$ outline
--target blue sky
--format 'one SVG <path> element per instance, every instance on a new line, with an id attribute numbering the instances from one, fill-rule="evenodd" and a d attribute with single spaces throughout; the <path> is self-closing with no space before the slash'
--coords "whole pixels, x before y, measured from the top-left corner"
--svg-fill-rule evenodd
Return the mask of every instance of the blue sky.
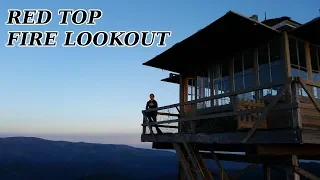
<path id="1" fill-rule="evenodd" d="M 27 135 L 40 136 L 55 139 L 111 143 L 116 139 L 118 143 L 137 144 L 140 140 L 139 135 L 141 131 L 141 111 L 144 107 L 150 93 L 154 93 L 160 106 L 166 105 L 178 102 L 178 86 L 161 82 L 160 79 L 168 76 L 168 72 L 141 65 L 148 60 L 207 25 L 227 12 L 232 10 L 247 16 L 258 14 L 260 19 L 264 18 L 265 11 L 268 18 L 283 16 L 289 16 L 299 22 L 304 23 L 319 15 L 320 0 L 311 0 L 307 2 L 300 0 L 284 0 L 280 1 L 272 0 L 265 1 L 249 0 L 242 1 L 232 0 L 217 1 L 211 0 L 164 0 L 160 1 L 134 0 L 71 0 L 67 1 L 19 0 L 12 1 L 4 0 L 0 8 L 2 25 L 0 31 L 0 38 L 3 45 L 0 48 L 0 133 L 4 135 Z M 76 32 L 85 31 L 121 31 L 168 30 L 172 31 L 172 36 L 167 39 L 167 47 L 161 48 L 154 46 L 150 48 L 137 47 L 133 48 L 113 48 L 107 47 L 97 48 L 93 46 L 85 48 L 5 48 L 8 30 L 58 30 L 61 34 L 65 31 L 72 30 Z M 5 26 L 8 8 L 19 9 L 32 9 L 36 8 L 49 9 L 53 12 L 53 20 L 48 26 Z M 97 21 L 96 26 L 58 26 L 60 18 L 57 13 L 61 8 L 80 9 L 90 9 L 97 8 L 103 10 L 103 17 Z M 64 42 L 61 35 L 58 42 Z M 103 136 L 111 138 L 102 139 Z"/>

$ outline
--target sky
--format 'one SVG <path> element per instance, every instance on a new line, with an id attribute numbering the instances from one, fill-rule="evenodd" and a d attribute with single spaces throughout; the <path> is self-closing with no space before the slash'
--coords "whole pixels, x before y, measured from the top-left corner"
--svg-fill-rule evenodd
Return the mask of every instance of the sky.
<path id="1" fill-rule="evenodd" d="M 2 44 L 0 51 L 0 136 L 32 136 L 43 137 L 48 139 L 120 144 L 141 145 L 140 140 L 142 118 L 141 111 L 144 107 L 150 93 L 154 93 L 160 107 L 178 102 L 178 86 L 159 81 L 169 75 L 169 72 L 141 65 L 145 62 L 164 51 L 176 43 L 186 38 L 231 10 L 235 11 L 246 16 L 257 14 L 263 20 L 265 11 L 268 19 L 287 15 L 299 23 L 304 23 L 320 15 L 320 0 L 311 0 L 307 2 L 300 0 L 269 0 L 261 1 L 245 0 L 241 1 L 235 0 L 216 1 L 212 0 L 164 0 L 160 1 L 140 0 L 63 0 L 48 1 L 38 0 L 2 0 L 0 10 L 0 20 L 2 24 L 0 31 L 0 37 Z M 171 36 L 166 40 L 167 47 L 152 47 L 146 48 L 139 46 L 132 48 L 95 47 L 91 46 L 84 48 L 79 47 L 65 48 L 58 46 L 54 48 L 11 48 L 5 47 L 8 36 L 7 32 L 12 30 L 21 31 L 35 30 L 42 31 L 59 31 L 61 35 L 66 31 L 75 31 L 75 33 L 82 31 L 144 31 L 148 30 L 171 31 Z M 8 15 L 7 9 L 38 9 L 50 9 L 53 13 L 53 20 L 47 26 L 5 26 Z M 101 9 L 104 13 L 95 26 L 77 26 L 73 25 L 59 26 L 58 9 Z M 57 39 L 59 43 L 63 42 L 62 36 Z"/>

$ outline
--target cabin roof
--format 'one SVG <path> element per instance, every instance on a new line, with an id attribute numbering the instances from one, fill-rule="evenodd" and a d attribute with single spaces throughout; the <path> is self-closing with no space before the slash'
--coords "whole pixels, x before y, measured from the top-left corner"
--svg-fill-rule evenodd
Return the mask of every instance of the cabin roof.
<path id="1" fill-rule="evenodd" d="M 315 44 L 320 45 L 320 39 L 319 35 L 320 29 L 320 17 L 318 17 L 304 24 L 293 30 L 293 31 L 289 33 L 294 36 L 310 42 L 311 43 Z"/>
<path id="2" fill-rule="evenodd" d="M 284 17 L 270 19 L 260 22 L 232 11 L 229 11 L 223 16 L 199 31 L 175 45 L 143 64 L 148 66 L 179 73 L 191 73 L 202 69 L 208 65 L 217 63 L 220 60 L 224 60 L 227 56 L 231 56 L 235 53 L 270 39 L 281 32 L 270 27 L 285 21 L 295 24 L 300 27 L 293 29 L 283 29 L 288 31 L 289 34 L 308 41 L 314 44 L 320 45 L 320 37 L 316 35 L 320 30 L 320 17 L 314 19 L 309 22 L 302 25 L 288 17 L 284 16 Z"/>
<path id="3" fill-rule="evenodd" d="M 320 17 L 318 17 L 304 24 L 290 32 L 290 34 L 297 37 L 308 41 L 314 44 L 320 45 L 320 37 L 315 34 L 318 34 L 320 31 Z M 172 83 L 179 84 L 179 81 L 180 75 L 176 74 L 178 75 L 171 76 L 163 79 L 160 81 L 168 82 Z M 274 25 L 281 22 L 281 20 L 282 22 L 284 17 L 280 18 L 276 18 L 276 20 L 272 19 L 273 20 L 266 23 L 269 25 Z M 264 21 L 261 23 L 265 23 Z"/>
<path id="4" fill-rule="evenodd" d="M 174 45 L 169 49 L 143 64 L 148 66 L 179 73 L 190 73 L 202 69 L 208 65 L 216 63 L 220 60 L 225 60 L 226 56 L 231 56 L 235 53 L 247 48 L 253 47 L 255 45 L 270 39 L 276 35 L 278 35 L 280 32 L 260 22 L 229 10 L 226 14 L 207 26 L 184 40 Z"/>

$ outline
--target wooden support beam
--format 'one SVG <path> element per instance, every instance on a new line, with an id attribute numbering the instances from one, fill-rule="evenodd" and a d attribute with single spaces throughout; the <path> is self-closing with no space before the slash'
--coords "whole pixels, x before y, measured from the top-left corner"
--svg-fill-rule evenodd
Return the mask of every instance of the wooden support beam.
<path id="1" fill-rule="evenodd" d="M 285 71 L 284 71 L 285 73 L 285 77 L 291 77 L 291 67 L 290 54 L 289 41 L 287 32 L 283 31 L 285 32 L 282 32 L 282 46 L 281 50 L 282 54 L 281 52 L 282 59 L 283 59 L 285 63 L 284 64 Z"/>
<path id="2" fill-rule="evenodd" d="M 176 134 L 170 133 L 166 134 L 156 135 L 157 139 L 157 142 L 166 143 L 170 142 L 171 143 L 180 143 L 184 142 L 204 144 L 211 144 L 211 145 L 215 143 L 220 144 L 240 144 L 242 139 L 247 135 L 247 132 L 228 132 L 224 133 L 200 134 L 193 135 L 191 134 Z M 279 144 L 283 143 L 288 144 L 295 144 L 300 143 L 298 139 L 299 136 L 291 130 L 285 130 L 263 131 L 257 131 L 254 136 L 249 140 L 250 144 L 275 144 L 273 143 Z M 153 136 L 149 134 L 144 134 L 146 135 L 141 135 L 141 142 L 156 142 Z"/>
<path id="3" fill-rule="evenodd" d="M 142 134 L 146 134 L 146 126 L 143 126 Z M 146 123 L 145 120 L 144 114 L 143 116 L 143 123 Z"/>
<path id="4" fill-rule="evenodd" d="M 298 77 L 298 79 L 297 77 L 298 81 L 301 85 L 303 89 L 304 89 L 308 96 L 311 100 L 317 110 L 320 112 L 320 106 L 318 102 L 314 97 L 312 93 L 310 91 L 303 79 L 302 79 Z"/>
<path id="5" fill-rule="evenodd" d="M 253 135 L 269 112 L 273 109 L 280 99 L 283 97 L 284 93 L 288 91 L 289 86 L 291 86 L 292 80 L 290 80 L 284 85 L 283 86 L 280 91 L 277 95 L 272 101 L 258 118 L 255 122 L 253 126 L 249 131 L 247 135 L 242 141 L 242 143 L 246 143 Z"/>
<path id="6" fill-rule="evenodd" d="M 207 157 L 206 154 L 207 152 L 202 151 L 210 151 L 211 148 L 213 148 L 217 151 L 226 152 L 234 152 L 239 154 L 227 154 L 225 155 L 227 159 L 223 159 L 223 157 L 218 157 L 219 159 L 224 160 L 231 160 L 232 162 L 233 155 L 236 155 L 236 161 L 239 156 L 239 162 L 245 162 L 256 163 L 261 164 L 257 162 L 248 161 L 244 161 L 241 159 L 244 155 L 240 153 L 246 153 L 249 158 L 257 156 L 264 158 L 265 156 L 268 160 L 268 157 L 276 156 L 280 159 L 284 156 L 288 156 L 292 154 L 298 155 L 299 159 L 304 160 L 320 160 L 320 152 L 317 150 L 320 149 L 320 144 L 290 144 L 285 145 L 277 144 L 279 145 L 273 144 L 274 145 L 268 144 L 228 144 L 224 144 L 218 143 L 220 144 L 202 143 L 195 143 L 196 147 L 203 153 L 203 157 L 209 159 L 212 157 L 209 152 Z M 173 149 L 172 143 L 164 142 L 166 143 L 160 142 L 153 143 L 152 148 L 159 149 Z M 305 138 L 310 138 L 309 136 Z"/>
<path id="7" fill-rule="evenodd" d="M 245 163 L 260 164 L 264 164 L 269 166 L 274 165 L 287 165 L 287 166 L 292 164 L 291 161 L 291 155 L 245 155 L 239 154 L 219 153 L 215 153 L 218 159 L 222 161 L 228 161 Z M 316 155 L 310 156 L 312 155 L 306 156 L 302 155 L 297 157 L 301 160 L 320 160 L 320 155 Z M 212 159 L 212 157 L 211 153 L 206 152 L 202 152 L 201 155 L 204 159 Z"/>
<path id="8" fill-rule="evenodd" d="M 303 176 L 308 179 L 313 180 L 320 180 L 320 178 L 301 168 L 296 166 L 284 166 L 284 169 L 278 168 L 280 167 L 272 166 L 268 166 L 274 170 L 279 171 L 277 172 L 282 172 L 287 173 L 288 171 L 289 169 L 289 171 L 293 169 L 294 172 L 302 176 Z M 290 174 L 289 172 L 287 175 L 287 179 L 291 179 Z"/>
<path id="9" fill-rule="evenodd" d="M 300 175 L 299 174 L 295 172 L 295 167 L 299 167 L 299 163 L 298 158 L 296 155 L 292 155 L 292 160 L 291 158 L 292 162 L 292 169 L 291 167 L 292 171 L 293 180 L 300 180 Z"/>
<path id="10" fill-rule="evenodd" d="M 300 81 L 301 80 L 307 85 L 313 86 L 320 87 L 320 82 L 319 82 L 312 80 L 304 79 L 299 77 Z"/>
<path id="11" fill-rule="evenodd" d="M 308 79 L 312 79 L 312 70 L 311 57 L 310 50 L 310 46 L 309 42 L 305 41 L 304 43 L 305 51 L 306 67 L 307 67 Z"/>
<path id="12" fill-rule="evenodd" d="M 205 161 L 197 147 L 193 144 L 193 146 L 192 146 L 194 154 L 197 160 L 197 163 L 199 167 L 201 170 L 202 178 L 204 177 L 208 180 L 213 180 L 213 178 L 211 170 L 209 170 L 208 166 L 207 166 Z"/>
<path id="13" fill-rule="evenodd" d="M 229 63 L 229 76 L 230 88 L 231 92 L 237 92 L 235 91 L 234 76 L 234 59 L 235 59 L 233 56 Z M 230 96 L 231 104 L 234 104 L 236 101 L 236 96 Z"/>
<path id="14" fill-rule="evenodd" d="M 283 65 L 284 71 L 284 77 L 289 78 L 292 76 L 291 69 L 290 51 L 289 42 L 289 38 L 287 32 L 283 31 L 282 33 L 281 46 L 281 59 L 285 60 L 284 61 Z M 291 87 L 289 87 L 286 99 L 290 101 L 292 96 L 291 93 Z M 291 120 L 289 125 L 292 126 L 292 122 Z"/>
<path id="15" fill-rule="evenodd" d="M 303 169 L 298 167 L 294 167 L 294 172 L 295 172 L 300 175 L 303 176 L 308 179 L 313 180 L 320 180 L 320 178 L 314 175 Z"/>
<path id="16" fill-rule="evenodd" d="M 289 165 L 288 162 L 289 159 L 290 161 L 290 156 L 286 156 L 282 155 L 283 156 L 267 155 L 260 155 L 262 156 L 254 155 L 245 155 L 235 154 L 219 153 L 215 153 L 217 158 L 222 161 L 228 161 L 246 163 L 258 164 L 273 165 Z M 202 155 L 203 158 L 207 159 L 211 159 L 213 158 L 211 154 L 212 153 L 203 152 Z"/>
<path id="17" fill-rule="evenodd" d="M 305 156 L 307 155 L 311 156 L 320 155 L 320 150 L 319 152 L 320 146 L 318 145 L 257 145 L 256 150 L 256 154 L 259 155 L 271 155 L 269 154 L 278 155 L 292 155 L 292 154 Z"/>
<path id="18" fill-rule="evenodd" d="M 267 165 L 263 165 L 264 176 L 264 180 L 271 180 L 271 174 L 270 169 Z"/>
<path id="19" fill-rule="evenodd" d="M 205 144 L 195 143 L 196 146 L 198 150 L 203 151 L 208 151 L 212 148 L 213 148 L 217 151 L 230 152 L 238 152 L 236 153 L 243 152 L 247 152 L 254 151 L 255 149 L 255 145 L 247 145 L 239 144 L 235 146 L 234 144 Z M 173 147 L 172 143 L 167 143 L 169 142 L 163 143 L 159 143 L 159 142 L 157 143 L 153 143 L 152 148 L 157 149 L 173 149 Z"/>
<path id="20" fill-rule="evenodd" d="M 188 169 L 190 168 L 187 166 L 188 162 L 186 162 L 185 157 L 184 158 L 183 153 L 179 145 L 180 144 L 174 143 L 173 144 L 173 145 L 177 153 L 179 162 L 179 164 L 180 162 L 184 170 L 186 178 L 189 180 L 193 180 L 192 175 Z"/>
<path id="21" fill-rule="evenodd" d="M 197 177 L 199 177 L 197 178 L 202 177 L 199 171 L 199 168 L 196 167 L 198 167 L 197 160 L 194 154 L 192 149 L 191 149 L 190 145 L 185 142 L 181 143 L 183 144 L 184 148 L 187 152 L 189 158 L 190 158 L 192 165 L 196 171 Z"/>
<path id="22" fill-rule="evenodd" d="M 178 163 L 178 171 L 179 169 L 178 176 L 178 180 L 185 180 L 186 179 L 183 166 L 179 160 Z"/>
<path id="23" fill-rule="evenodd" d="M 180 74 L 179 79 L 179 102 L 180 104 L 184 103 L 185 99 L 185 84 L 184 75 L 182 74 Z M 179 113 L 181 118 L 182 117 L 184 116 L 184 106 L 181 105 L 181 106 L 174 106 L 178 109 L 178 107 L 179 107 L 180 111 Z M 179 122 L 178 124 L 179 128 L 178 132 L 181 132 L 182 130 L 182 123 Z"/>
<path id="24" fill-rule="evenodd" d="M 292 118 L 291 125 L 293 129 L 301 129 L 302 127 L 302 120 L 301 115 L 300 108 L 301 107 L 292 109 Z M 291 102 L 299 102 L 299 104 L 301 104 L 299 98 L 299 83 L 295 83 L 297 82 L 291 84 L 290 91 L 289 91 L 291 98 Z"/>
<path id="25" fill-rule="evenodd" d="M 224 180 L 224 179 L 229 180 L 228 176 L 223 167 L 221 163 L 213 150 L 211 150 L 211 154 L 217 165 L 220 170 L 221 174 L 221 179 Z"/>

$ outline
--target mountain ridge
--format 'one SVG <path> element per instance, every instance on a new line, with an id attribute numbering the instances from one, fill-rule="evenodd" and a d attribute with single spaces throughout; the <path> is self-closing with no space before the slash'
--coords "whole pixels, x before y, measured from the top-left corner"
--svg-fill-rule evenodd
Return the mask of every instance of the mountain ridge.
<path id="1" fill-rule="evenodd" d="M 97 180 L 102 179 L 131 179 L 168 179 L 177 179 L 178 165 L 178 160 L 175 152 L 132 147 L 128 145 L 87 143 L 83 142 L 53 141 L 35 137 L 7 137 L 5 138 L 0 138 L 0 179 L 3 180 L 40 180 L 44 179 L 51 180 L 57 179 L 62 180 L 89 180 L 93 179 Z M 228 173 L 232 173 L 248 165 L 244 163 L 223 162 L 223 166 L 227 169 Z M 251 170 L 249 174 L 245 174 L 242 178 L 255 178 L 261 176 L 262 169 L 259 165 L 256 169 Z M 320 164 L 311 162 L 312 163 L 301 163 L 307 169 L 311 169 L 312 173 L 316 173 L 320 168 Z M 217 169 L 216 162 L 208 160 L 208 166 L 212 169 Z M 277 177 L 282 177 L 282 175 L 276 174 Z"/>

